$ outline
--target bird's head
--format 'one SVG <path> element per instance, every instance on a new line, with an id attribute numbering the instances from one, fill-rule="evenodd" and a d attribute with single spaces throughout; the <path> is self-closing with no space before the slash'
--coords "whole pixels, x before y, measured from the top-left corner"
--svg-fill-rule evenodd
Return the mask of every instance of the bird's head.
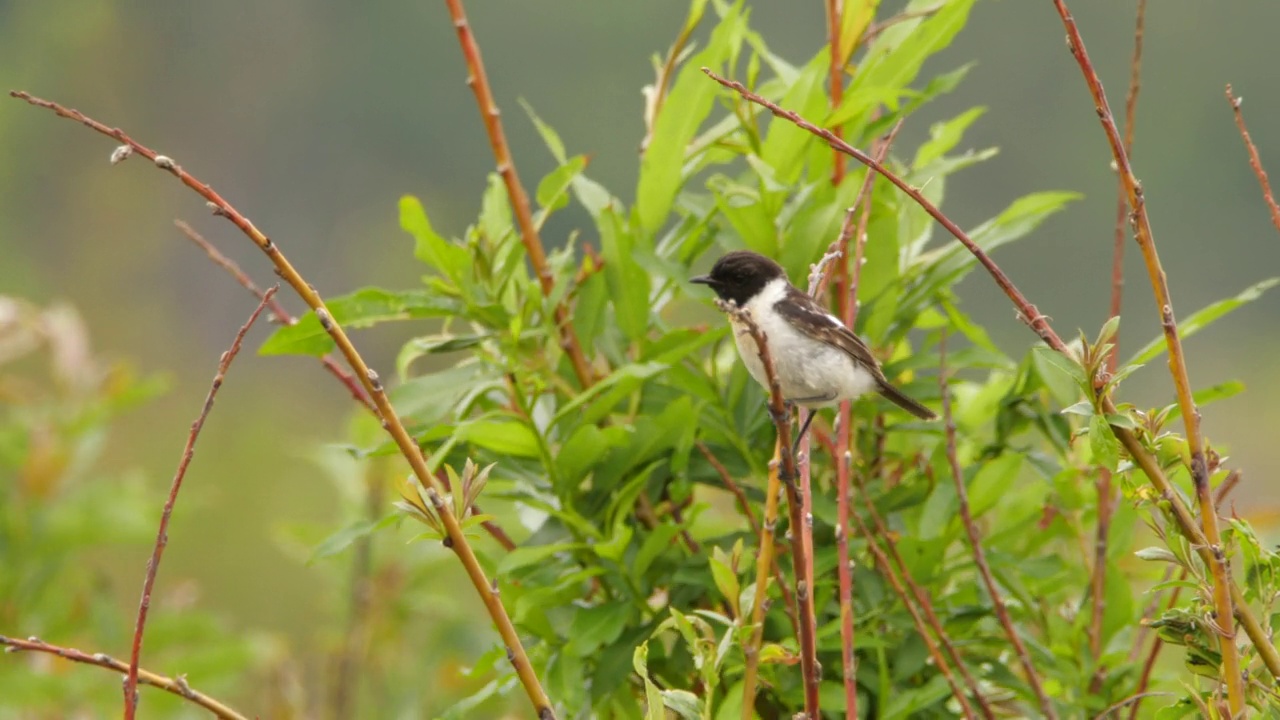
<path id="1" fill-rule="evenodd" d="M 707 285 L 722 299 L 744 305 L 763 289 L 768 283 L 778 278 L 785 278 L 785 271 L 777 262 L 752 251 L 740 250 L 728 253 L 717 260 L 708 274 L 691 278 L 689 282 Z"/>

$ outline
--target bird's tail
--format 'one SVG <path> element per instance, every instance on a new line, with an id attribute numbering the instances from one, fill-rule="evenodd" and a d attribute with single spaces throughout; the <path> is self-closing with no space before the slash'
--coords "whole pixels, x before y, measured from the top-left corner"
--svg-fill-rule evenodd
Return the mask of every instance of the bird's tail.
<path id="1" fill-rule="evenodd" d="M 924 420 L 933 420 L 938 417 L 933 411 L 906 395 L 886 381 L 880 381 L 878 388 L 878 392 L 892 402 L 918 418 Z"/>

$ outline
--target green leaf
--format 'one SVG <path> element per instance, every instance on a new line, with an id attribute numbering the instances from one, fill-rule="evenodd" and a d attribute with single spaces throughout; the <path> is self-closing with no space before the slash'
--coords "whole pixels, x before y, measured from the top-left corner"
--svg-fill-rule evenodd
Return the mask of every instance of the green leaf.
<path id="1" fill-rule="evenodd" d="M 965 23 L 975 0 L 950 0 L 930 17 L 922 20 L 908 20 L 887 28 L 870 46 L 855 78 L 846 92 L 845 101 L 826 121 L 827 126 L 843 124 L 860 116 L 882 101 L 893 110 L 903 90 L 914 81 L 926 59 L 946 48 Z"/>
<path id="2" fill-rule="evenodd" d="M 1198 407 L 1202 407 L 1208 404 L 1235 396 L 1245 390 L 1245 385 L 1239 381 L 1232 380 L 1213 386 L 1192 392 L 1193 400 Z M 1166 418 L 1171 421 L 1181 417 L 1181 407 L 1175 403 Z"/>
<path id="3" fill-rule="evenodd" d="M 584 422 L 594 422 L 598 413 L 593 412 L 583 416 L 583 408 L 603 395 L 605 399 L 600 404 L 608 408 L 618 401 L 622 396 L 631 394 L 645 381 L 669 367 L 666 363 L 647 362 L 623 366 L 588 389 L 580 393 L 560 408 L 552 421 L 553 425 L 571 417 L 578 417 Z"/>
<path id="4" fill-rule="evenodd" d="M 445 334 L 414 338 L 403 345 L 397 355 L 396 366 L 399 375 L 403 377 L 407 372 L 410 365 L 416 360 L 427 355 L 448 353 L 471 349 L 493 336 L 489 334 L 484 334 L 457 336 Z"/>
<path id="5" fill-rule="evenodd" d="M 994 460 L 983 464 L 969 484 L 968 491 L 972 515 L 978 517 L 991 508 L 1008 493 L 1022 467 L 1023 455 L 1016 453 L 1004 453 Z"/>
<path id="6" fill-rule="evenodd" d="M 519 103 L 531 120 L 558 165 L 564 165 L 567 161 L 567 156 L 564 144 L 556 131 L 536 114 L 532 106 L 525 99 L 519 98 Z"/>
<path id="7" fill-rule="evenodd" d="M 540 456 L 540 443 L 537 435 L 529 426 L 519 421 L 497 421 L 477 420 L 460 426 L 457 431 L 458 439 L 485 448 L 501 455 L 536 458 Z"/>
<path id="8" fill-rule="evenodd" d="M 699 720 L 702 710 L 702 701 L 691 692 L 684 690 L 662 690 L 662 696 L 665 706 L 676 713 L 683 720 Z"/>
<path id="9" fill-rule="evenodd" d="M 1082 366 L 1074 360 L 1045 345 L 1035 345 L 1033 349 L 1033 354 L 1037 362 L 1041 367 L 1050 368 L 1057 373 L 1069 379 L 1078 387 L 1083 388 L 1087 386 L 1087 380 L 1085 372 Z"/>
<path id="10" fill-rule="evenodd" d="M 395 513 L 385 518 L 379 520 L 357 521 L 332 534 L 315 547 L 309 560 L 308 564 L 340 553 L 357 541 L 368 536 L 373 532 L 398 520 L 400 516 Z"/>
<path id="11" fill-rule="evenodd" d="M 574 179 L 585 169 L 587 162 L 584 156 L 579 155 L 561 165 L 543 178 L 538 185 L 536 192 L 536 199 L 538 204 L 548 211 L 562 208 L 569 203 L 568 191 Z"/>
<path id="12" fill-rule="evenodd" d="M 1115 470 L 1119 462 L 1119 454 L 1120 450 L 1119 441 L 1103 416 L 1094 415 L 1090 420 L 1089 431 L 1090 446 L 1096 463 L 1110 470 Z"/>
<path id="13" fill-rule="evenodd" d="M 735 616 L 739 615 L 738 600 L 741 589 L 736 575 L 730 565 L 730 559 L 721 548 L 715 547 L 709 562 L 714 582 L 722 597 L 728 601 L 733 610 Z"/>
<path id="14" fill-rule="evenodd" d="M 773 180 L 784 188 L 794 184 L 798 179 L 806 157 L 804 150 L 806 143 L 820 142 L 815 136 L 783 118 L 772 118 L 759 156 L 764 165 L 773 170 Z M 796 112 L 805 117 L 819 117 L 826 109 L 828 103 L 825 92 L 825 83 L 830 66 L 828 49 L 824 48 L 805 67 L 779 103 L 783 107 Z"/>
<path id="15" fill-rule="evenodd" d="M 550 545 L 522 546 L 504 555 L 498 566 L 496 575 L 507 576 L 524 567 L 543 564 L 549 558 L 560 553 L 569 553 L 584 547 L 579 543 L 555 543 Z"/>
<path id="16" fill-rule="evenodd" d="M 460 314 L 462 308 L 456 301 L 425 290 L 392 292 L 378 288 L 364 288 L 348 295 L 334 298 L 325 303 L 334 320 L 348 330 L 365 328 L 386 322 L 428 317 L 442 317 Z M 298 354 L 320 356 L 334 350 L 334 343 L 312 311 L 297 320 L 296 324 L 280 328 L 267 339 L 259 351 L 261 355 Z"/>
<path id="17" fill-rule="evenodd" d="M 1178 323 L 1179 337 L 1184 340 L 1202 330 L 1213 322 L 1246 304 L 1258 299 L 1266 291 L 1280 282 L 1280 277 L 1274 277 L 1250 286 L 1234 297 L 1216 302 L 1192 314 Z M 1145 364 L 1165 353 L 1167 349 L 1163 333 L 1146 345 L 1124 364 Z"/>
<path id="18" fill-rule="evenodd" d="M 401 228 L 415 238 L 415 257 L 449 278 L 456 284 L 461 284 L 462 273 L 472 264 L 469 253 L 463 248 L 450 243 L 434 231 L 423 207 L 419 200 L 412 196 L 406 195 L 401 198 L 399 206 Z"/>
<path id="19" fill-rule="evenodd" d="M 636 340 L 648 333 L 650 276 L 636 261 L 633 246 L 635 239 L 612 207 L 602 211 L 598 226 L 605 264 L 604 272 L 618 327 L 627 338 Z"/>
<path id="20" fill-rule="evenodd" d="M 744 24 L 739 6 L 734 5 L 713 31 L 706 47 L 687 61 L 677 74 L 654 125 L 650 143 L 643 154 L 636 196 L 636 212 L 642 232 L 653 234 L 662 226 L 684 181 L 685 151 L 699 127 L 711 112 L 715 99 L 721 88 L 702 73 L 701 66 L 721 69 L 730 53 L 741 41 Z"/>
<path id="21" fill-rule="evenodd" d="M 928 165 L 952 150 L 959 143 L 968 127 L 985 113 L 986 107 L 975 107 L 948 121 L 933 124 L 930 128 L 930 139 L 921 145 L 918 149 L 912 166 L 918 169 Z"/>
<path id="22" fill-rule="evenodd" d="M 587 656 L 596 652 L 600 647 L 614 642 L 626 627 L 632 610 L 631 606 L 625 602 L 611 601 L 599 605 L 578 609 L 574 615 L 569 636 L 569 651 L 580 656 Z"/>

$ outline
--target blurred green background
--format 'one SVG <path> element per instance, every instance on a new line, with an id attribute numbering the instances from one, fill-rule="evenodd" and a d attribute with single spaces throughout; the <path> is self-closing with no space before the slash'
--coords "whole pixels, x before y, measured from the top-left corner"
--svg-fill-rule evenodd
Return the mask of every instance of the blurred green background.
<path id="1" fill-rule="evenodd" d="M 475 215 L 486 175 L 494 166 L 443 3 L 365 4 L 264 0 L 209 3 L 92 0 L 0 1 L 0 84 L 75 106 L 172 158 L 219 191 L 273 238 L 323 294 L 335 295 L 368 285 L 403 287 L 419 282 L 408 239 L 397 227 L 396 200 L 405 192 L 421 197 L 439 231 L 456 236 Z M 254 302 L 173 229 L 174 218 L 187 219 L 265 284 L 271 277 L 257 251 L 179 184 L 136 160 L 111 168 L 110 141 L 7 98 L 0 106 L 0 293 L 74 304 L 84 314 L 100 351 L 170 377 L 172 392 L 127 416 L 112 435 L 111 469 L 141 468 L 154 489 L 156 511 L 219 356 Z M 1071 189 L 1086 195 L 1028 240 L 997 252 L 996 259 L 1065 336 L 1079 326 L 1093 336 L 1105 317 L 1116 193 L 1110 155 L 1057 16 L 1048 0 L 983 0 L 958 40 L 926 74 L 978 62 L 960 88 L 909 120 L 897 147 L 912 149 L 933 122 L 979 104 L 990 109 L 968 134 L 972 147 L 1000 146 L 1001 154 L 950 182 L 945 211 L 970 226 L 1032 189 Z M 1180 316 L 1280 272 L 1280 237 L 1271 225 L 1223 94 L 1224 83 L 1233 82 L 1265 162 L 1280 170 L 1280 81 L 1272 70 L 1280 4 L 1158 0 L 1149 7 L 1135 161 Z M 319 443 L 342 439 L 353 406 L 345 393 L 306 358 L 257 358 L 247 353 L 236 364 L 203 436 L 173 528 L 160 587 L 192 582 L 202 602 L 241 627 L 263 629 L 304 643 L 323 610 L 342 605 L 283 547 L 280 528 L 303 522 L 335 523 L 335 490 L 307 457 Z M 590 174 L 626 198 L 634 186 L 644 84 L 653 78 L 650 56 L 667 49 L 686 12 L 685 2 L 489 2 L 468 7 L 526 186 L 553 166 L 516 99 L 525 98 L 565 139 L 570 151 L 591 154 Z M 1267 296 L 1188 342 L 1189 366 L 1197 387 L 1240 378 L 1248 393 L 1205 409 L 1205 431 L 1246 475 L 1236 499 L 1240 512 L 1271 533 L 1280 487 L 1270 479 L 1280 470 L 1280 386 L 1272 358 L 1280 349 L 1280 296 Z M 1117 112 L 1121 112 L 1132 39 L 1134 1 L 1076 0 L 1071 4 Z M 803 63 L 825 38 L 821 2 L 755 2 L 751 22 L 788 61 Z M 1005 347 L 1023 347 L 1034 339 L 985 275 L 974 274 L 959 290 L 970 311 Z M 1140 259 L 1129 243 L 1121 355 L 1158 334 L 1157 317 Z M 103 554 L 122 607 L 134 606 L 147 550 L 131 546 Z M 396 347 L 424 327 L 402 324 L 358 336 L 374 365 L 389 374 Z M 1159 361 L 1128 381 L 1123 396 L 1149 406 L 1173 401 L 1167 374 Z M 464 599 L 447 597 L 462 571 L 449 563 L 437 578 L 442 618 L 479 612 Z M 558 243 L 583 222 L 568 211 L 551 222 L 544 237 Z"/>

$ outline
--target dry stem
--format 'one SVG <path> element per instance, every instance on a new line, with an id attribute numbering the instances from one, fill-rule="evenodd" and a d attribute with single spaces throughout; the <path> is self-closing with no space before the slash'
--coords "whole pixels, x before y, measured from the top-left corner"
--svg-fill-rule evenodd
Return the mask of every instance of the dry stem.
<path id="1" fill-rule="evenodd" d="M 232 260 L 219 251 L 214 245 L 183 220 L 175 220 L 175 226 L 190 240 L 204 251 L 210 260 L 230 274 L 239 284 L 261 300 L 266 293 Z M 324 368 L 349 390 L 353 398 L 376 416 L 377 411 L 358 381 L 329 355 L 324 355 L 319 360 Z M 285 325 L 294 325 L 298 320 L 277 300 L 272 298 L 268 304 L 272 314 L 270 320 Z"/>
<path id="2" fill-rule="evenodd" d="M 911 601 L 910 597 L 897 576 L 883 550 L 879 547 L 877 537 L 866 525 L 857 513 L 852 513 L 851 517 L 859 532 L 867 542 L 867 546 L 873 555 L 884 576 L 912 618 L 918 634 L 924 642 L 931 658 L 949 685 L 967 720 L 974 720 L 973 710 L 963 690 L 957 682 L 946 659 L 943 655 L 921 616 L 919 611 Z"/>
<path id="3" fill-rule="evenodd" d="M 1234 95 L 1231 84 L 1227 84 L 1225 92 L 1228 101 L 1232 109 L 1237 126 L 1248 153 L 1250 165 L 1260 184 L 1265 201 L 1269 209 L 1273 225 L 1280 231 L 1280 207 L 1274 198 L 1267 174 L 1262 165 L 1257 148 L 1253 142 L 1245 124 L 1241 109 L 1242 99 Z"/>
<path id="4" fill-rule="evenodd" d="M 900 575 L 918 604 L 926 622 L 933 630 L 942 649 L 961 675 L 974 699 L 978 703 L 984 717 L 989 719 L 995 717 L 994 710 L 960 656 L 935 611 L 928 594 L 915 580 L 893 539 L 893 535 L 864 488 L 860 487 L 862 498 L 874 525 L 875 537 L 882 539 L 886 545 Z"/>
<path id="5" fill-rule="evenodd" d="M 467 83 L 475 95 L 496 161 L 498 171 L 504 182 L 530 263 L 539 280 L 544 297 L 552 295 L 554 279 L 547 264 L 543 243 L 534 220 L 528 195 L 519 179 L 502 126 L 501 119 L 484 68 L 478 44 L 471 30 L 460 0 L 445 0 L 455 27 L 468 70 Z M 584 389 L 594 384 L 594 376 L 571 323 L 568 308 L 561 302 L 553 310 L 556 324 L 560 332 L 561 345 L 568 356 L 579 383 Z"/>
<path id="6" fill-rule="evenodd" d="M 748 311 L 723 301 L 717 301 L 718 306 L 741 322 L 755 343 L 768 380 L 770 411 L 777 430 L 775 471 L 771 469 L 771 475 L 775 474 L 787 492 L 793 567 L 795 572 L 796 601 L 802 677 L 805 690 L 805 712 L 810 720 L 819 719 L 819 689 L 821 669 L 817 662 L 816 649 L 816 624 L 812 586 L 805 576 L 804 568 L 808 567 L 807 549 L 812 547 L 812 516 L 804 513 L 805 503 L 797 482 L 798 476 L 795 456 L 792 451 L 790 414 L 784 400 L 766 338 Z M 749 706 L 744 702 L 744 713 Z"/>
<path id="7" fill-rule="evenodd" d="M 1019 317 L 1051 348 L 1074 362 L 1079 363 L 1044 317 L 1012 283 L 1006 274 L 952 221 L 918 191 L 872 158 L 801 117 L 748 90 L 740 83 L 723 78 L 704 68 L 708 76 L 753 102 L 815 135 L 882 175 L 910 197 L 970 251 L 1018 310 Z M 1245 604 L 1238 585 L 1227 574 L 1226 578 L 1236 617 L 1257 649 L 1272 677 L 1280 680 L 1280 655 L 1250 608 Z M 1166 491 L 1168 484 L 1153 454 L 1140 443 L 1130 431 L 1119 425 L 1110 426 L 1155 488 Z M 1178 494 L 1164 491 L 1164 496 L 1172 506 L 1179 531 L 1195 545 L 1206 563 L 1212 564 L 1214 560 L 1211 552 L 1204 546 L 1206 536 Z M 1113 414 L 1117 411 L 1109 399 L 1104 402 L 1105 412 Z"/>
<path id="8" fill-rule="evenodd" d="M 236 334 L 228 350 L 222 354 L 217 371 L 198 417 L 192 424 L 183 453 L 172 481 L 168 497 L 164 505 L 152 554 L 147 565 L 131 649 L 131 657 L 124 685 L 124 718 L 130 720 L 135 717 L 137 702 L 137 687 L 140 655 L 146 620 L 151 602 L 151 597 L 160 562 L 168 541 L 167 530 L 175 504 L 189 464 L 193 457 L 197 440 L 231 364 L 241 348 L 244 337 L 278 290 L 276 286 L 267 290 L 252 313 Z"/>
<path id="9" fill-rule="evenodd" d="M 50 654 L 69 661 L 103 668 L 118 673 L 130 673 L 129 664 L 102 653 L 88 654 L 76 649 L 49 644 L 34 637 L 23 640 L 0 635 L 0 646 L 6 647 L 6 652 L 38 652 Z M 138 682 L 165 690 L 207 710 L 215 716 L 224 720 L 248 720 L 247 716 L 241 714 L 215 699 L 195 690 L 188 685 L 184 676 L 170 677 L 139 668 L 136 672 Z"/>
<path id="10" fill-rule="evenodd" d="M 940 383 L 946 439 L 946 456 L 956 488 L 962 523 L 966 531 L 977 570 L 990 597 L 996 616 L 1011 644 L 1044 716 L 1051 719 L 1057 717 L 1054 707 L 1044 690 L 1039 676 L 1017 629 L 1014 625 L 1003 598 L 995 581 L 982 546 L 980 534 L 970 510 L 965 482 L 958 458 L 956 443 L 956 432 L 947 380 L 946 355 L 946 337 L 945 331 L 939 344 L 940 359 Z"/>
<path id="11" fill-rule="evenodd" d="M 1199 502 L 1203 534 L 1210 543 L 1214 606 L 1221 623 L 1219 644 L 1230 711 L 1235 716 L 1243 711 L 1245 699 L 1238 653 L 1230 620 L 1234 615 L 1229 566 L 1220 542 L 1217 513 L 1210 487 L 1199 414 L 1194 401 L 1184 354 L 1176 323 L 1167 280 L 1156 249 L 1141 185 L 1135 176 L 1100 80 L 1089 58 L 1080 33 L 1063 0 L 1053 0 L 1067 33 L 1069 50 L 1080 67 L 1111 149 L 1125 191 L 1134 225 L 1135 239 L 1142 253 L 1154 294 L 1169 355 L 1169 364 L 1183 421 L 1191 458 L 1190 469 Z"/>
<path id="12" fill-rule="evenodd" d="M 428 468 L 423 453 L 406 429 L 388 399 L 378 374 L 367 365 L 342 328 L 332 317 L 319 294 L 294 268 L 276 244 L 210 187 L 182 169 L 174 160 L 136 142 L 121 130 L 108 127 L 76 111 L 22 92 L 12 91 L 11 95 L 36 106 L 48 109 L 61 117 L 71 119 L 132 148 L 132 152 L 143 156 L 206 199 L 215 214 L 225 217 L 244 233 L 272 262 L 278 275 L 289 284 L 315 313 L 323 329 L 330 335 L 377 408 L 384 428 L 391 436 L 422 486 L 439 495 L 443 488 Z M 445 527 L 449 547 L 457 554 L 504 642 L 518 676 L 540 720 L 556 717 L 550 701 L 534 673 L 515 628 L 478 561 L 452 510 L 443 503 L 437 510 Z"/>

